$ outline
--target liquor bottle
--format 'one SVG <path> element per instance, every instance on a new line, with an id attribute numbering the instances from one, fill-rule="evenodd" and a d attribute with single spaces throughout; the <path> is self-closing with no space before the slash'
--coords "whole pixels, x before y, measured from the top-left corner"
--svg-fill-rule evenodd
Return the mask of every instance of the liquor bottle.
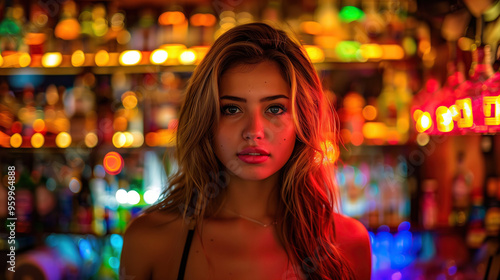
<path id="1" fill-rule="evenodd" d="M 12 135 L 12 134 L 21 131 L 12 131 L 14 123 L 17 119 L 17 113 L 19 109 L 19 105 L 14 93 L 9 89 L 8 83 L 4 82 L 0 84 L 0 116 L 1 114 L 0 123 L 0 131 L 8 135 Z"/>
<path id="2" fill-rule="evenodd" d="M 93 73 L 84 73 L 84 74 L 76 78 L 74 86 L 67 95 L 71 97 L 70 102 L 68 102 L 73 109 L 73 113 L 70 118 L 71 128 L 71 135 L 73 143 L 78 144 L 82 144 L 82 146 L 87 133 L 96 131 L 97 128 L 95 106 L 96 100 L 95 94 L 86 81 L 88 76 L 93 76 Z"/>
<path id="3" fill-rule="evenodd" d="M 473 46 L 473 61 L 471 65 L 470 76 L 469 80 L 460 85 L 458 89 L 459 93 L 457 98 L 456 105 L 459 117 L 457 124 L 459 128 L 464 132 L 487 133 L 489 122 L 485 117 L 489 112 L 484 110 L 485 105 L 490 104 L 494 104 L 493 100 L 489 100 L 489 98 L 484 98 L 486 92 L 486 82 L 493 74 L 490 55 L 491 55 L 490 48 L 489 46 L 480 45 L 478 46 Z"/>
<path id="4" fill-rule="evenodd" d="M 436 101 L 437 101 L 434 97 L 436 96 L 440 89 L 439 83 L 435 77 L 428 77 L 423 88 L 416 94 L 412 101 L 411 108 L 411 113 L 416 123 L 416 128 L 418 132 L 431 133 L 435 132 L 436 125 L 434 124 L 435 118 Z M 428 122 L 421 121 L 422 116 L 427 116 Z"/>
<path id="5" fill-rule="evenodd" d="M 18 51 L 22 43 L 22 37 L 23 31 L 21 22 L 24 12 L 21 5 L 15 5 L 11 6 L 12 1 L 6 1 L 7 4 L 5 8 L 5 13 L 3 19 L 0 23 L 0 50 L 2 50 L 2 55 L 5 55 L 5 52 L 14 52 Z"/>
<path id="6" fill-rule="evenodd" d="M 47 28 L 48 17 L 47 10 L 43 9 L 40 3 L 32 3 L 30 11 L 30 15 L 29 19 L 25 28 L 26 32 L 25 39 L 27 44 L 29 48 L 29 52 L 33 58 L 33 56 L 40 56 L 44 54 L 45 50 L 45 46 L 47 38 L 47 33 L 49 32 Z"/>
<path id="7" fill-rule="evenodd" d="M 448 75 L 445 84 L 441 90 L 439 96 L 439 100 L 435 109 L 437 128 L 437 133 L 458 132 L 458 127 L 454 124 L 459 118 L 455 103 L 457 98 L 458 88 L 465 81 L 464 70 L 464 64 L 462 60 L 462 53 L 456 44 L 450 44 L 450 57 L 453 57 L 448 62 L 447 67 Z"/>
<path id="8" fill-rule="evenodd" d="M 325 35 L 342 29 L 341 24 L 339 17 L 339 12 L 336 5 L 336 0 L 320 0 L 316 9 L 314 13 L 314 18 L 317 22 L 321 24 Z M 342 32 L 340 33 L 332 33 L 338 35 L 336 36 L 341 36 Z"/>
<path id="9" fill-rule="evenodd" d="M 262 14 L 262 17 L 263 21 L 272 24 L 276 25 L 276 24 L 280 25 L 282 21 L 281 12 L 281 1 L 279 1 L 271 0 L 267 2 L 267 5 L 264 10 Z"/>
<path id="10" fill-rule="evenodd" d="M 111 17 L 111 27 L 107 34 L 108 40 L 109 38 L 108 44 L 109 50 L 116 51 L 120 52 L 126 50 L 127 46 L 130 41 L 130 34 L 127 30 L 125 20 L 125 14 L 121 12 L 115 11 Z"/>
<path id="11" fill-rule="evenodd" d="M 482 194 L 473 194 L 472 197 L 472 204 L 469 219 L 467 226 L 466 240 L 468 247 L 476 249 L 481 247 L 486 236 L 486 233 L 484 225 L 485 215 L 484 199 Z"/>
<path id="12" fill-rule="evenodd" d="M 90 4 L 82 8 L 78 19 L 80 23 L 81 28 L 81 32 L 80 36 L 82 45 L 82 49 L 84 53 L 91 53 L 95 52 L 95 45 L 97 41 L 93 39 L 95 36 L 93 28 L 92 10 Z"/>
<path id="13" fill-rule="evenodd" d="M 406 12 L 407 13 L 402 4 L 403 1 L 382 1 L 381 4 L 380 12 L 383 16 L 386 24 L 386 37 L 384 42 L 391 43 L 398 43 L 403 36 L 405 29 Z"/>
<path id="14" fill-rule="evenodd" d="M 16 213 L 17 219 L 16 228 L 16 232 L 25 233 L 32 233 L 33 229 L 33 222 L 35 213 L 34 208 L 34 193 L 35 185 L 32 179 L 29 171 L 27 166 L 23 166 L 23 168 L 19 170 L 20 174 L 20 177 L 16 187 Z"/>
<path id="15" fill-rule="evenodd" d="M 343 99 L 343 105 L 339 112 L 339 116 L 341 123 L 342 132 L 341 134 L 344 143 L 351 143 L 356 146 L 358 146 L 362 144 L 364 140 L 362 130 L 365 120 L 362 114 L 362 110 L 365 105 L 365 100 L 362 96 L 357 89 L 353 88 L 350 92 L 347 93 Z"/>
<path id="16" fill-rule="evenodd" d="M 61 53 L 66 54 L 70 54 L 76 50 L 76 46 L 71 46 L 76 42 L 80 35 L 81 28 L 80 24 L 76 18 L 77 12 L 76 2 L 70 0 L 62 3 L 62 10 L 60 20 L 56 26 L 54 32 L 55 36 L 60 39 L 59 43 L 60 47 L 62 45 Z"/>
<path id="17" fill-rule="evenodd" d="M 381 225 L 380 218 L 380 213 L 381 213 L 380 209 L 382 206 L 380 200 L 379 182 L 376 178 L 376 173 L 373 165 L 370 170 L 370 179 L 368 187 L 365 193 L 366 197 L 367 209 L 367 221 L 368 227 L 372 228 L 376 228 Z"/>
<path id="18" fill-rule="evenodd" d="M 500 131 L 500 104 L 496 101 L 500 93 L 500 69 L 496 72 L 485 82 L 486 89 L 483 93 L 483 99 L 487 99 L 482 101 L 485 105 L 484 112 L 485 121 L 488 126 L 488 132 L 493 134 Z M 495 52 L 490 48 L 491 53 L 490 56 L 493 57 L 492 54 Z M 500 62 L 500 59 L 496 59 L 496 63 Z"/>
<path id="19" fill-rule="evenodd" d="M 374 42 L 379 41 L 386 30 L 386 23 L 384 19 L 378 10 L 378 6 L 379 2 L 374 0 L 362 0 L 362 6 L 365 13 L 365 20 L 363 21 L 364 29 L 368 38 Z"/>
<path id="20" fill-rule="evenodd" d="M 92 200 L 88 181 L 82 176 L 80 176 L 81 189 L 76 195 L 76 201 L 77 199 L 75 214 L 76 212 L 77 224 L 77 231 L 80 233 L 92 233 L 93 209 Z"/>
<path id="21" fill-rule="evenodd" d="M 484 220 L 485 227 L 486 231 L 486 235 L 492 237 L 498 236 L 500 233 L 500 200 L 498 196 L 499 182 L 498 178 L 492 177 L 487 179 L 486 193 L 487 197 L 486 204 L 486 212 Z"/>
<path id="22" fill-rule="evenodd" d="M 379 111 L 379 120 L 384 123 L 387 127 L 386 141 L 390 144 L 404 143 L 406 141 L 409 127 L 408 121 L 409 117 L 410 104 L 412 97 L 407 87 L 407 77 L 404 72 L 386 67 L 384 74 L 384 86 L 380 95 L 377 100 Z"/>
<path id="23" fill-rule="evenodd" d="M 500 210 L 499 187 L 500 181 L 497 175 L 496 168 L 497 168 L 495 156 L 495 143 L 492 135 L 484 135 L 482 138 L 482 144 L 485 167 L 485 174 L 484 189 L 486 213 L 485 215 L 484 222 L 487 236 L 495 237 L 500 233 Z"/>
<path id="24" fill-rule="evenodd" d="M 33 125 L 36 119 L 36 111 L 34 93 L 34 89 L 30 85 L 26 85 L 23 90 L 23 95 L 22 102 L 24 106 L 18 110 L 18 116 L 19 119 L 23 125 L 23 131 L 21 135 L 31 137 L 35 132 L 33 128 Z"/>
<path id="25" fill-rule="evenodd" d="M 470 209 L 470 196 L 472 184 L 473 176 L 471 172 L 466 168 L 464 158 L 465 156 L 463 152 L 459 152 L 457 158 L 457 169 L 454 176 L 452 184 L 452 211 L 450 215 L 449 220 L 451 226 L 459 226 L 457 227 L 465 226 L 468 219 Z"/>
<path id="26" fill-rule="evenodd" d="M 187 34 L 188 38 L 188 45 L 193 46 L 210 46 L 213 42 L 213 37 L 215 30 L 215 25 L 217 21 L 216 17 L 213 14 L 211 7 L 204 5 L 200 5 L 194 12 L 190 19 L 189 33 Z"/>
<path id="27" fill-rule="evenodd" d="M 62 187 L 58 192 L 58 208 L 59 218 L 58 216 L 59 224 L 59 230 L 66 233 L 71 231 L 73 225 L 72 223 L 74 211 L 73 206 L 74 205 L 73 198 L 74 193 L 67 187 Z"/>
<path id="28" fill-rule="evenodd" d="M 37 230 L 39 232 L 52 232 L 57 230 L 57 223 L 58 225 L 56 206 L 56 197 L 53 191 L 49 189 L 48 183 L 52 184 L 53 178 L 50 182 L 49 179 L 46 175 L 48 167 L 46 167 L 42 162 L 32 173 L 34 182 L 36 186 L 35 193 L 35 207 L 38 219 Z"/>
<path id="29" fill-rule="evenodd" d="M 398 99 L 397 106 L 397 122 L 395 126 L 396 132 L 398 133 L 388 137 L 388 142 L 391 144 L 403 144 L 407 142 L 409 136 L 410 118 L 410 112 L 411 100 L 413 99 L 413 95 L 408 85 L 408 77 L 406 71 L 397 71 L 395 74 L 394 83 L 395 87 L 396 95 Z"/>
<path id="30" fill-rule="evenodd" d="M 437 185 L 437 181 L 434 179 L 428 179 L 423 182 L 422 187 L 423 192 L 422 196 L 421 207 L 421 214 L 422 212 L 421 222 L 424 229 L 429 230 L 434 228 L 437 224 L 437 213 L 438 209 L 436 197 Z"/>
<path id="31" fill-rule="evenodd" d="M 139 11 L 139 19 L 136 26 L 131 28 L 131 37 L 130 44 L 132 49 L 147 51 L 152 51 L 158 42 L 156 36 L 157 34 L 155 22 L 154 13 L 151 9 L 143 9 Z"/>

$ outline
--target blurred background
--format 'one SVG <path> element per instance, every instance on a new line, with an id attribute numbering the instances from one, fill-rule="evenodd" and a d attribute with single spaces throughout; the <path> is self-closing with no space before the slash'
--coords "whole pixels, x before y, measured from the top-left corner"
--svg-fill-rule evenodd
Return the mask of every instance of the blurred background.
<path id="1" fill-rule="evenodd" d="M 326 92 L 339 114 L 341 144 L 324 143 L 328 160 L 338 162 L 337 178 L 342 198 L 342 212 L 361 221 L 369 229 L 373 255 L 373 279 L 483 279 L 486 274 L 498 275 L 498 240 L 500 225 L 499 151 L 500 109 L 500 82 L 498 44 L 500 37 L 499 1 L 432 0 L 293 0 L 192 0 L 94 1 L 46 0 L 18 1 L 0 0 L 0 219 L 3 225 L 0 232 L 0 279 L 120 279 L 119 265 L 123 233 L 128 222 L 156 200 L 169 175 L 178 168 L 173 158 L 178 114 L 187 80 L 216 38 L 235 25 L 257 21 L 267 22 L 295 35 L 300 39 L 319 74 Z M 10 236 L 15 236 L 15 274 L 7 270 L 12 264 Z M 14 185 L 15 208 L 8 208 L 11 194 Z M 11 226 L 15 216 L 15 231 Z"/>

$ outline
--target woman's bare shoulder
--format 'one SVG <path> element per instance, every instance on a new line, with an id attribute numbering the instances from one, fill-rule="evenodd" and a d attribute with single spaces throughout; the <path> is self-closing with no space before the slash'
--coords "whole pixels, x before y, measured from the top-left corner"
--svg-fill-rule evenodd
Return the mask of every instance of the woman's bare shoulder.
<path id="1" fill-rule="evenodd" d="M 183 227 L 183 223 L 181 215 L 159 210 L 155 210 L 157 211 L 147 212 L 142 214 L 135 218 L 129 223 L 125 232 L 125 236 L 130 235 L 137 237 L 146 234 L 155 234 L 161 232 L 162 234 L 169 233 L 174 233 L 177 231 L 171 232 L 171 230 L 177 230 Z"/>
<path id="2" fill-rule="evenodd" d="M 349 261 L 356 275 L 356 279 L 364 280 L 365 279 L 370 279 L 371 271 L 371 247 L 368 232 L 362 223 L 355 219 L 339 214 L 335 214 L 335 227 L 337 244 L 344 255 Z"/>
<path id="3" fill-rule="evenodd" d="M 342 242 L 355 241 L 360 238 L 369 240 L 368 233 L 365 227 L 362 223 L 355 219 L 341 214 L 336 213 L 334 217 L 335 217 L 335 225 L 338 242 Z"/>
<path id="4" fill-rule="evenodd" d="M 142 214 L 130 222 L 124 234 L 124 241 L 121 258 L 120 270 L 120 274 L 138 277 L 135 279 L 149 279 L 152 275 L 154 265 L 158 259 L 162 259 L 164 265 L 173 267 L 176 265 L 175 261 L 180 241 L 183 240 L 187 227 L 180 215 L 177 215 L 163 211 L 155 211 Z"/>

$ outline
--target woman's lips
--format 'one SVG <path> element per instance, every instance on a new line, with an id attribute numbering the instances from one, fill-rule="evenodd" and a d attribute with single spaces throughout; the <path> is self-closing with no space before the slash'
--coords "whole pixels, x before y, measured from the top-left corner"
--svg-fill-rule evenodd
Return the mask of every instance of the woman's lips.
<path id="1" fill-rule="evenodd" d="M 270 156 L 268 152 L 264 149 L 260 147 L 256 146 L 252 146 L 244 149 L 237 154 L 238 158 L 244 162 L 247 163 L 252 164 L 256 164 L 265 162 L 269 157 Z"/>
<path id="2" fill-rule="evenodd" d="M 242 154 L 238 154 L 238 158 L 244 162 L 247 163 L 252 164 L 256 164 L 265 162 L 269 157 L 269 155 L 258 155 Z"/>

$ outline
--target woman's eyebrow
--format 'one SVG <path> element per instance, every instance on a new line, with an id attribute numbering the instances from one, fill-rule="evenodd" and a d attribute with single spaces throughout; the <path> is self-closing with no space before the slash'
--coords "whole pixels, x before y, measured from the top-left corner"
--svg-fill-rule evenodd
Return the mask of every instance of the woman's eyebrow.
<path id="1" fill-rule="evenodd" d="M 284 95 L 273 95 L 275 96 L 271 96 L 265 97 L 259 100 L 261 102 L 271 101 L 273 100 L 283 98 L 288 99 L 290 98 Z M 225 96 L 220 97 L 220 100 L 225 99 L 242 102 L 245 102 L 246 104 L 246 99 L 234 96 L 227 95 Z"/>

